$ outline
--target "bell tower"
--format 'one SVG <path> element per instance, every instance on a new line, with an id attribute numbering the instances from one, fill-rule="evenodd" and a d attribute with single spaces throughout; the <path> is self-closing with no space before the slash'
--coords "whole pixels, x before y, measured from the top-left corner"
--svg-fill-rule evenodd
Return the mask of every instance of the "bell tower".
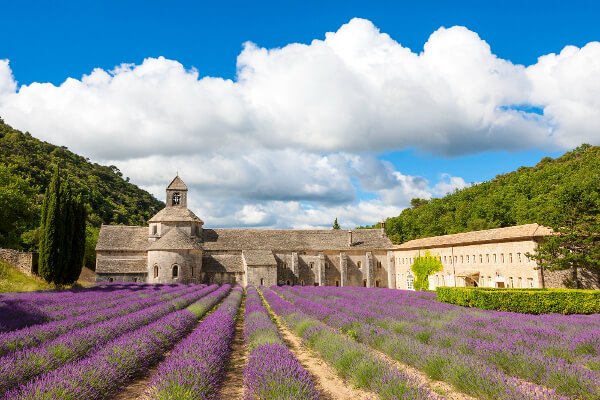
<path id="1" fill-rule="evenodd" d="M 178 175 L 177 175 L 168 186 L 166 189 L 166 207 L 187 207 L 187 196 L 188 188 Z"/>

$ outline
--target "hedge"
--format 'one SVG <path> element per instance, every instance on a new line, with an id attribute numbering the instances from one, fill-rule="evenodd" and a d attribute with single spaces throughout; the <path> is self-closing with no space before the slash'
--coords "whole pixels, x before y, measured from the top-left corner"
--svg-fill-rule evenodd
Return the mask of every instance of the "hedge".
<path id="1" fill-rule="evenodd" d="M 436 292 L 438 301 L 463 306 L 488 310 L 507 311 L 530 314 L 560 313 L 565 314 L 585 314 L 600 313 L 600 290 L 547 289 L 466 288 L 462 287 L 437 287 Z"/>

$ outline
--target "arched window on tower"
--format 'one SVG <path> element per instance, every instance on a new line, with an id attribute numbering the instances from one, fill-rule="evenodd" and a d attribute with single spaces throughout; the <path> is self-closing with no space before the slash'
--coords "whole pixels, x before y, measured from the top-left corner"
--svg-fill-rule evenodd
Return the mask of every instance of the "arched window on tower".
<path id="1" fill-rule="evenodd" d="M 153 224 L 152 227 L 152 235 L 157 235 L 157 225 Z"/>
<path id="2" fill-rule="evenodd" d="M 172 278 L 178 278 L 179 270 L 179 266 L 176 264 L 172 266 Z"/>
<path id="3" fill-rule="evenodd" d="M 180 205 L 181 200 L 181 196 L 179 192 L 175 192 L 173 195 L 172 202 L 173 205 Z"/>
<path id="4" fill-rule="evenodd" d="M 158 278 L 159 269 L 157 264 L 155 264 L 154 267 L 154 278 Z"/>

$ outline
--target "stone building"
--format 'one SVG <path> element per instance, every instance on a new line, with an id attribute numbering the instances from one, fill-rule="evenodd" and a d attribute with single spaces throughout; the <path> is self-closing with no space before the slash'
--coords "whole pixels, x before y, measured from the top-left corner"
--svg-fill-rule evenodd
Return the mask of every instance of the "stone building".
<path id="1" fill-rule="evenodd" d="M 543 238 L 552 234 L 552 229 L 536 224 L 527 224 L 518 226 L 432 237 L 413 240 L 394 246 L 396 284 L 398 289 L 412 289 L 414 277 L 410 268 L 415 258 L 427 251 L 440 260 L 444 270 L 429 277 L 429 288 L 434 289 L 439 286 L 518 288 L 564 287 L 570 275 L 569 271 L 550 272 L 539 269 L 535 260 L 529 258 L 526 254 L 533 254 L 538 244 Z M 585 288 L 600 288 L 600 276 L 590 276 L 584 271 L 580 271 L 580 280 Z"/>
<path id="2" fill-rule="evenodd" d="M 177 175 L 166 189 L 166 207 L 149 220 L 149 227 L 106 225 L 101 226 L 97 247 L 96 281 L 132 281 L 156 283 L 182 282 L 255 284 L 272 285 L 277 284 L 388 287 L 395 287 L 394 260 L 392 253 L 392 244 L 382 229 L 338 230 L 274 230 L 252 229 L 207 229 L 203 227 L 203 221 L 187 208 L 188 188 Z"/>

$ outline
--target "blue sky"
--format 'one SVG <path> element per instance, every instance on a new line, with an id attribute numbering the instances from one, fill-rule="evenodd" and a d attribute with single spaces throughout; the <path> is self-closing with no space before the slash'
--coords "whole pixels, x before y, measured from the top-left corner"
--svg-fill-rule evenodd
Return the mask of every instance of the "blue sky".
<path id="1" fill-rule="evenodd" d="M 355 31 L 367 37 L 376 29 L 416 55 L 422 53 L 425 44 L 440 27 L 464 26 L 469 31 L 440 34 L 440 46 L 464 39 L 469 46 L 489 45 L 492 56 L 515 65 L 531 66 L 538 63 L 538 57 L 560 52 L 568 45 L 580 48 L 600 39 L 599 7 L 596 2 L 446 1 L 396 2 L 391 1 L 299 2 L 231 2 L 83 1 L 33 2 L 24 1 L 3 3 L 0 30 L 0 59 L 8 60 L 13 86 L 8 81 L 6 93 L 16 92 L 0 102 L 0 115 L 17 128 L 30 130 L 33 135 L 68 147 L 99 162 L 113 162 L 135 181 L 160 197 L 162 181 L 154 184 L 135 161 L 175 155 L 190 156 L 184 150 L 173 149 L 163 154 L 154 154 L 149 149 L 129 158 L 116 151 L 96 152 L 97 142 L 105 140 L 102 132 L 94 133 L 95 141 L 84 143 L 80 132 L 68 132 L 71 121 L 55 122 L 45 131 L 49 119 L 35 109 L 52 92 L 52 108 L 68 97 L 67 90 L 50 90 L 43 96 L 39 87 L 34 94 L 17 93 L 23 84 L 32 89 L 37 83 L 49 83 L 59 88 L 68 77 L 80 81 L 95 69 L 110 71 L 122 64 L 142 65 L 146 59 L 165 59 L 180 63 L 184 71 L 196 71 L 199 76 L 238 80 L 236 61 L 253 80 L 252 70 L 263 61 L 259 49 L 291 48 L 292 43 L 311 44 L 313 40 L 324 41 L 326 32 L 336 32 L 356 17 L 368 20 L 374 27 L 357 26 Z M 532 166 L 544 156 L 556 157 L 578 141 L 596 141 L 595 122 L 583 129 L 588 133 L 577 136 L 577 123 L 560 119 L 573 111 L 549 114 L 561 104 L 556 94 L 538 93 L 517 96 L 512 88 L 495 107 L 502 116 L 488 126 L 484 114 L 463 124 L 473 130 L 469 137 L 460 133 L 460 128 L 440 129 L 444 144 L 419 141 L 415 132 L 405 140 L 388 140 L 394 129 L 372 146 L 363 137 L 346 146 L 345 141 L 326 140 L 327 130 L 322 132 L 323 143 L 285 139 L 276 134 L 259 145 L 264 158 L 273 158 L 271 151 L 286 151 L 298 145 L 316 164 L 326 163 L 339 172 L 337 157 L 349 159 L 356 155 L 376 164 L 383 183 L 379 186 L 369 183 L 368 177 L 349 174 L 331 187 L 339 194 L 349 190 L 348 195 L 335 195 L 328 191 L 326 179 L 316 178 L 303 183 L 306 190 L 297 195 L 277 193 L 278 182 L 245 192 L 224 211 L 200 204 L 195 205 L 202 212 L 222 214 L 213 220 L 214 225 L 298 226 L 297 222 L 269 217 L 269 209 L 294 206 L 321 208 L 324 215 L 342 212 L 361 212 L 351 208 L 362 200 L 388 198 L 386 212 L 394 212 L 406 205 L 406 196 L 422 193 L 441 196 L 443 189 L 433 187 L 450 176 L 460 178 L 466 183 L 485 181 L 523 165 Z M 206 129 L 209 133 L 197 143 L 209 143 L 212 135 L 223 135 L 223 142 L 212 145 L 202 160 L 233 159 L 241 155 L 223 155 L 220 151 L 228 136 L 217 125 L 195 126 L 190 122 L 189 136 Z M 382 191 L 386 180 L 401 179 L 398 174 L 425 178 L 430 183 L 399 197 Z M 216 196 L 233 197 L 219 173 L 196 176 L 189 170 L 188 175 L 199 191 L 209 186 Z M 490 133 L 507 118 L 516 118 L 506 110 L 521 110 L 523 120 L 515 122 L 523 132 L 514 134 Z M 575 93 L 575 100 L 581 100 L 582 108 L 596 106 L 588 101 L 589 93 Z M 254 42 L 256 49 L 247 50 L 248 59 L 239 60 L 246 42 Z M 268 170 L 258 161 L 260 154 L 245 160 L 260 170 Z M 298 204 L 268 205 L 280 199 L 292 199 Z M 572 73 L 587 77 L 598 73 L 596 67 L 588 71 Z M 124 121 L 131 128 L 124 134 L 135 136 L 136 123 Z M 216 111 L 193 123 L 201 124 L 221 111 Z M 419 112 L 439 115 L 441 111 L 419 108 Z M 509 85 L 519 87 L 522 77 L 515 77 Z M 286 127 L 278 121 L 271 125 L 275 131 Z M 353 109 L 341 105 L 342 117 Z M 523 73 L 514 67 L 507 75 L 518 75 Z M 347 178 L 354 188 L 354 195 L 343 180 Z M 526 124 L 538 133 L 529 137 Z M 320 177 L 324 172 L 311 171 L 305 173 Z M 372 135 L 369 129 L 352 135 Z M 553 131 L 545 138 L 539 134 L 545 130 Z M 461 128 L 463 120 L 449 122 Z M 418 186 L 418 179 L 404 185 Z M 546 120 L 531 123 L 539 115 Z M 85 122 L 99 121 L 95 115 Z M 29 122 L 38 115 L 40 123 Z M 469 32 L 478 35 L 479 41 L 472 38 Z M 490 146 L 483 136 L 490 134 Z M 368 129 L 379 126 L 375 120 Z M 533 70 L 530 76 L 542 74 Z M 364 221 L 351 220 L 350 225 Z"/>

